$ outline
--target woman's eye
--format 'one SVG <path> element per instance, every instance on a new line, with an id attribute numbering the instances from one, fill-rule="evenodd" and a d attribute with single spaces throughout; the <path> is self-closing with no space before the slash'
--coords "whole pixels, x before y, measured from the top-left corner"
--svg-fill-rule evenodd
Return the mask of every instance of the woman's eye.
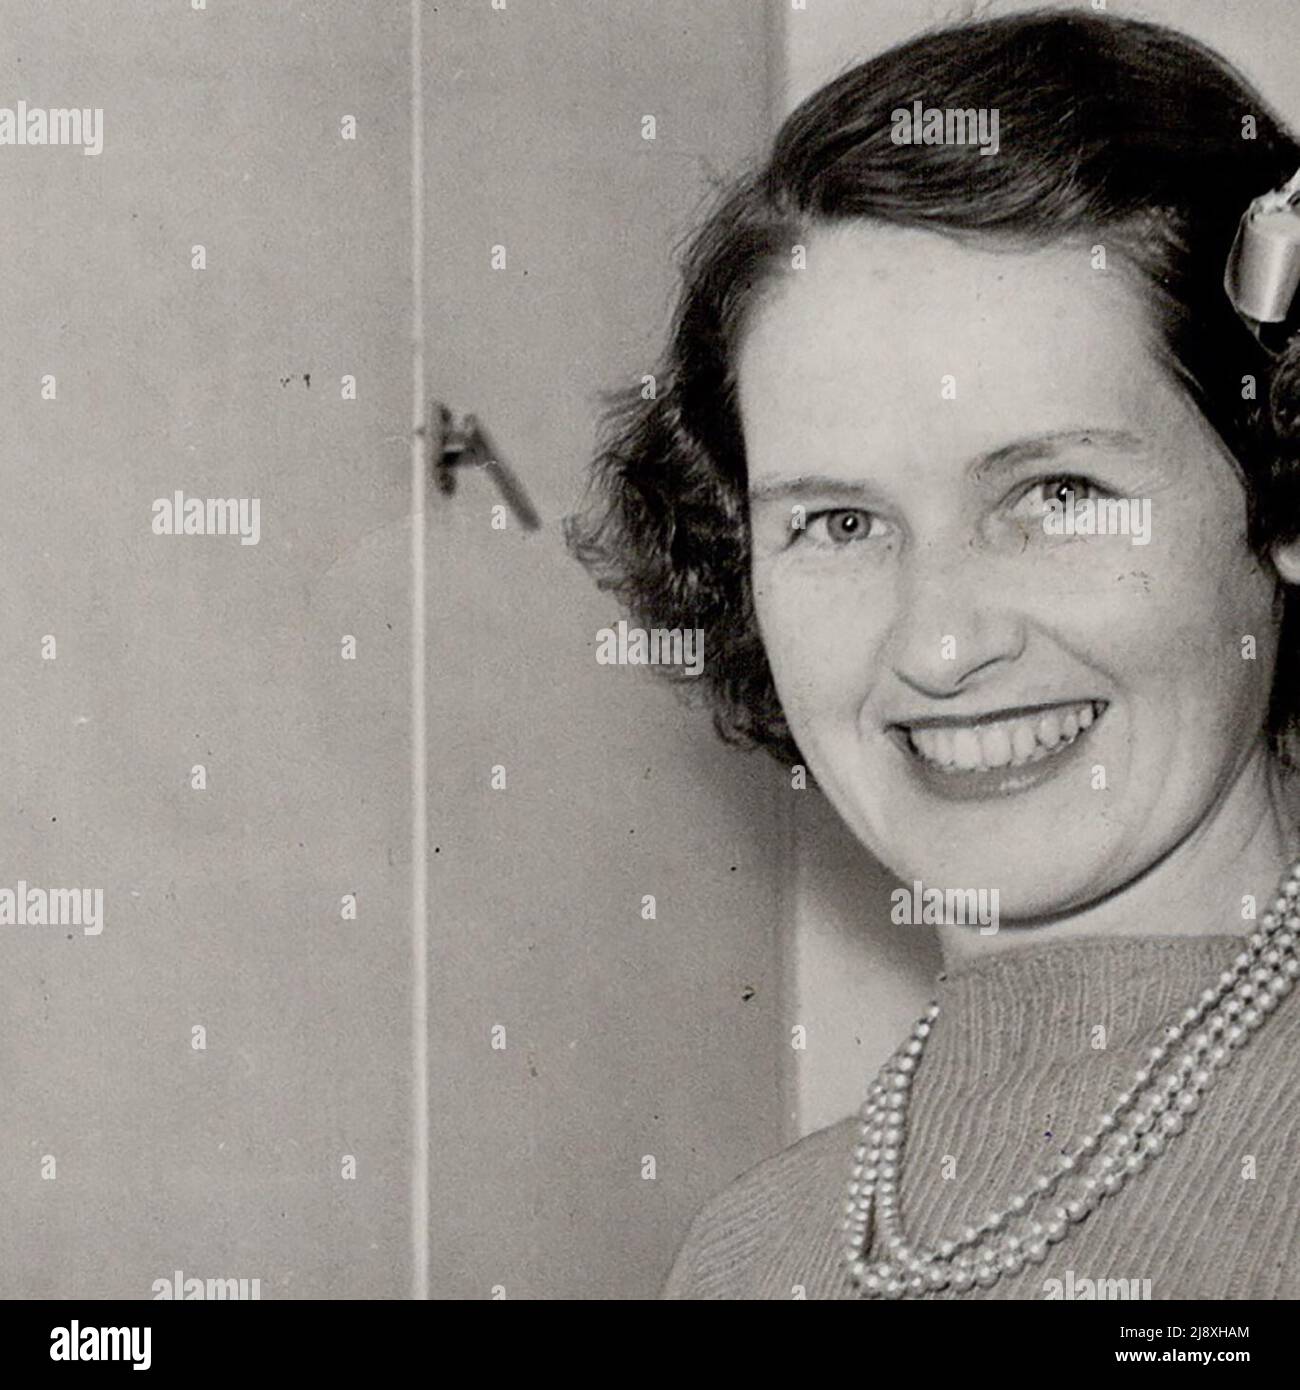
<path id="1" fill-rule="evenodd" d="M 814 539 L 825 540 L 834 545 L 841 546 L 857 541 L 866 539 L 873 529 L 873 514 L 863 509 L 851 508 L 827 510 L 810 515 L 804 528 Z"/>
<path id="2" fill-rule="evenodd" d="M 1030 485 L 1017 501 L 1013 510 L 1040 517 L 1049 509 L 1067 509 L 1103 495 L 1105 490 L 1085 477 L 1072 475 L 1061 476 L 1039 479 Z"/>

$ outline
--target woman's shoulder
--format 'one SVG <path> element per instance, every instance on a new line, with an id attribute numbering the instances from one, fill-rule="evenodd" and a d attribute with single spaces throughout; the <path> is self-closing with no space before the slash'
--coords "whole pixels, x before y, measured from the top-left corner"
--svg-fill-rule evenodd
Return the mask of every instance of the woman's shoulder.
<path id="1" fill-rule="evenodd" d="M 786 1239 L 797 1239 L 803 1232 L 826 1228 L 825 1216 L 838 1206 L 848 1174 L 859 1120 L 853 1115 L 805 1136 L 745 1171 L 702 1207 L 691 1222 L 662 1293 L 663 1298 L 705 1299 L 738 1297 L 737 1288 L 744 1275 Z"/>

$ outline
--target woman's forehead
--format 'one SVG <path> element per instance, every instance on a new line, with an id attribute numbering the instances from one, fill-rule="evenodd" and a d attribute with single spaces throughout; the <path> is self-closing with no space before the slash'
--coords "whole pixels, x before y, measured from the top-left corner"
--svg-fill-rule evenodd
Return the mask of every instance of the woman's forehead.
<path id="1" fill-rule="evenodd" d="M 1144 432 L 1184 414 L 1183 394 L 1154 355 L 1149 310 L 1128 275 L 1114 264 L 1099 270 L 1089 247 L 1062 243 L 1038 250 L 993 250 L 922 231 L 853 224 L 812 231 L 806 242 L 806 269 L 789 269 L 754 308 L 740 347 L 737 370 L 741 414 L 750 460 L 768 462 L 806 445 L 832 454 L 877 446 L 896 454 L 906 446 L 929 456 L 937 449 L 967 457 L 1027 435 L 1091 427 Z"/>

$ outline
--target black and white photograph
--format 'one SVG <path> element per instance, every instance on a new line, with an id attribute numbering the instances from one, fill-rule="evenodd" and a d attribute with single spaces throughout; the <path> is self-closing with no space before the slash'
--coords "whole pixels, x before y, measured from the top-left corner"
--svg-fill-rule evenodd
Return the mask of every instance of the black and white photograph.
<path id="1" fill-rule="evenodd" d="M 0 667 L 6 855 L 0 895 L 0 1295 L 32 1366 L 90 1361 L 171 1375 L 222 1368 L 255 1326 L 327 1338 L 336 1302 L 377 1342 L 412 1335 L 415 1303 L 856 1300 L 873 1336 L 919 1336 L 961 1366 L 959 1338 L 1024 1335 L 997 1303 L 1091 1303 L 1092 1309 L 1030 1315 L 1077 1364 L 1263 1362 L 1285 1345 L 1275 1303 L 1300 1299 L 1300 8 L 1274 0 L 0 0 L 5 660 Z M 263 1311 L 164 1308 L 205 1301 L 284 1304 L 285 1324 Z"/>

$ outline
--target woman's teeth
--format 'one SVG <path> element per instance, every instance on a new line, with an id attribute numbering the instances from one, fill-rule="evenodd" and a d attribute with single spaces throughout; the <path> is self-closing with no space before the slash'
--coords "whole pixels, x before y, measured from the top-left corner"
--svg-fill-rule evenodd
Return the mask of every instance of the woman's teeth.
<path id="1" fill-rule="evenodd" d="M 1063 749 L 1076 740 L 1080 733 L 1090 727 L 1106 706 L 1103 702 L 1085 702 L 1075 707 L 1062 707 L 1036 714 L 976 725 L 910 729 L 909 736 L 913 749 L 928 762 L 948 771 L 983 771 L 1032 763 Z"/>

